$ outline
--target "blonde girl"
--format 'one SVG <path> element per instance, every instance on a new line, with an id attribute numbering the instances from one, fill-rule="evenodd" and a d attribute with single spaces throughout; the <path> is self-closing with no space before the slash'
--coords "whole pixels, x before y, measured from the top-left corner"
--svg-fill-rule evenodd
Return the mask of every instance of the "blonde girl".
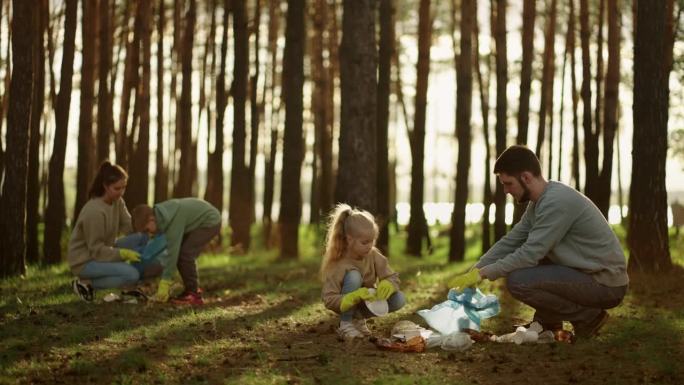
<path id="1" fill-rule="evenodd" d="M 365 306 L 364 300 L 387 300 L 390 313 L 399 309 L 405 304 L 404 294 L 400 291 L 398 274 L 391 269 L 386 258 L 374 247 L 378 234 L 378 228 L 372 215 L 366 211 L 354 209 L 346 204 L 338 204 L 330 215 L 325 251 L 321 268 L 321 278 L 323 282 L 322 297 L 325 307 L 341 315 L 338 333 L 345 340 L 372 335 L 366 324 L 365 319 L 375 316 Z M 372 294 L 368 289 L 376 287 L 376 293 Z"/>

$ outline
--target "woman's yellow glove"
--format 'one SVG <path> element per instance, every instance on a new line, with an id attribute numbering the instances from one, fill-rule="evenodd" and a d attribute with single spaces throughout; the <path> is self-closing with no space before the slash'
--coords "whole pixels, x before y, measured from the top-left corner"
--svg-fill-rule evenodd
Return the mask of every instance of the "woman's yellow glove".
<path id="1" fill-rule="evenodd" d="M 167 279 L 161 279 L 159 282 L 157 291 L 153 298 L 154 301 L 159 302 L 167 302 L 169 299 L 170 288 L 173 280 Z"/>
<path id="2" fill-rule="evenodd" d="M 479 269 L 473 268 L 468 272 L 464 274 L 459 275 L 450 280 L 448 284 L 450 288 L 455 288 L 461 290 L 468 287 L 473 287 L 477 285 L 482 279 Z"/>
<path id="3" fill-rule="evenodd" d="M 362 300 L 370 300 L 374 299 L 374 295 L 369 292 L 368 288 L 364 287 L 360 288 L 344 295 L 340 304 L 340 308 L 341 312 L 345 312 L 351 308 Z"/>
<path id="4" fill-rule="evenodd" d="M 395 286 L 389 281 L 383 278 L 378 284 L 376 294 L 376 298 L 382 300 L 387 300 L 396 290 Z"/>
<path id="5" fill-rule="evenodd" d="M 120 250 L 119 248 L 119 254 L 122 260 L 128 263 L 133 263 L 140 262 L 140 254 L 134 250 L 121 248 Z"/>

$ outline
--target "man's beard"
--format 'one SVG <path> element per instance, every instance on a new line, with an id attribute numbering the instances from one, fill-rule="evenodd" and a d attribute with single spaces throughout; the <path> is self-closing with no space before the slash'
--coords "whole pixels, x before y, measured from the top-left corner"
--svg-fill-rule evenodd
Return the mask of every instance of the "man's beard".
<path id="1" fill-rule="evenodd" d="M 528 188 L 524 183 L 520 177 L 516 177 L 519 183 L 523 190 L 523 194 L 516 201 L 517 204 L 525 204 L 529 202 L 530 200 L 530 191 Z"/>

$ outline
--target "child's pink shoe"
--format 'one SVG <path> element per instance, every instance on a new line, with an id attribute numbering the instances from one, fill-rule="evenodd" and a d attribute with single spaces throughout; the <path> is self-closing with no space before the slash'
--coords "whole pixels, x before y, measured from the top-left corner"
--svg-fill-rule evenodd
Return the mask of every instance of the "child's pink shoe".
<path id="1" fill-rule="evenodd" d="M 171 303 L 181 305 L 203 305 L 204 303 L 201 294 L 197 293 L 187 292 L 178 297 L 171 300 Z"/>

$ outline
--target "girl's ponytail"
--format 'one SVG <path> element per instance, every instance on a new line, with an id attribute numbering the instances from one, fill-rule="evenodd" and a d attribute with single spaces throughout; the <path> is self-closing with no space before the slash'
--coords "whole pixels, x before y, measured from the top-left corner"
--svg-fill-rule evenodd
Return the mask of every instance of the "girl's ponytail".
<path id="1" fill-rule="evenodd" d="M 105 160 L 101 164 L 89 190 L 89 198 L 100 197 L 104 195 L 105 191 L 104 185 L 107 186 L 117 182 L 122 179 L 127 179 L 128 175 L 124 169 L 120 166 L 111 164 L 109 161 Z"/>
<path id="2" fill-rule="evenodd" d="M 325 279 L 326 272 L 332 263 L 342 258 L 346 247 L 345 236 L 345 223 L 348 217 L 352 214 L 353 210 L 348 204 L 340 203 L 335 206 L 329 217 L 326 239 L 326 246 L 320 271 L 321 279 Z"/>

